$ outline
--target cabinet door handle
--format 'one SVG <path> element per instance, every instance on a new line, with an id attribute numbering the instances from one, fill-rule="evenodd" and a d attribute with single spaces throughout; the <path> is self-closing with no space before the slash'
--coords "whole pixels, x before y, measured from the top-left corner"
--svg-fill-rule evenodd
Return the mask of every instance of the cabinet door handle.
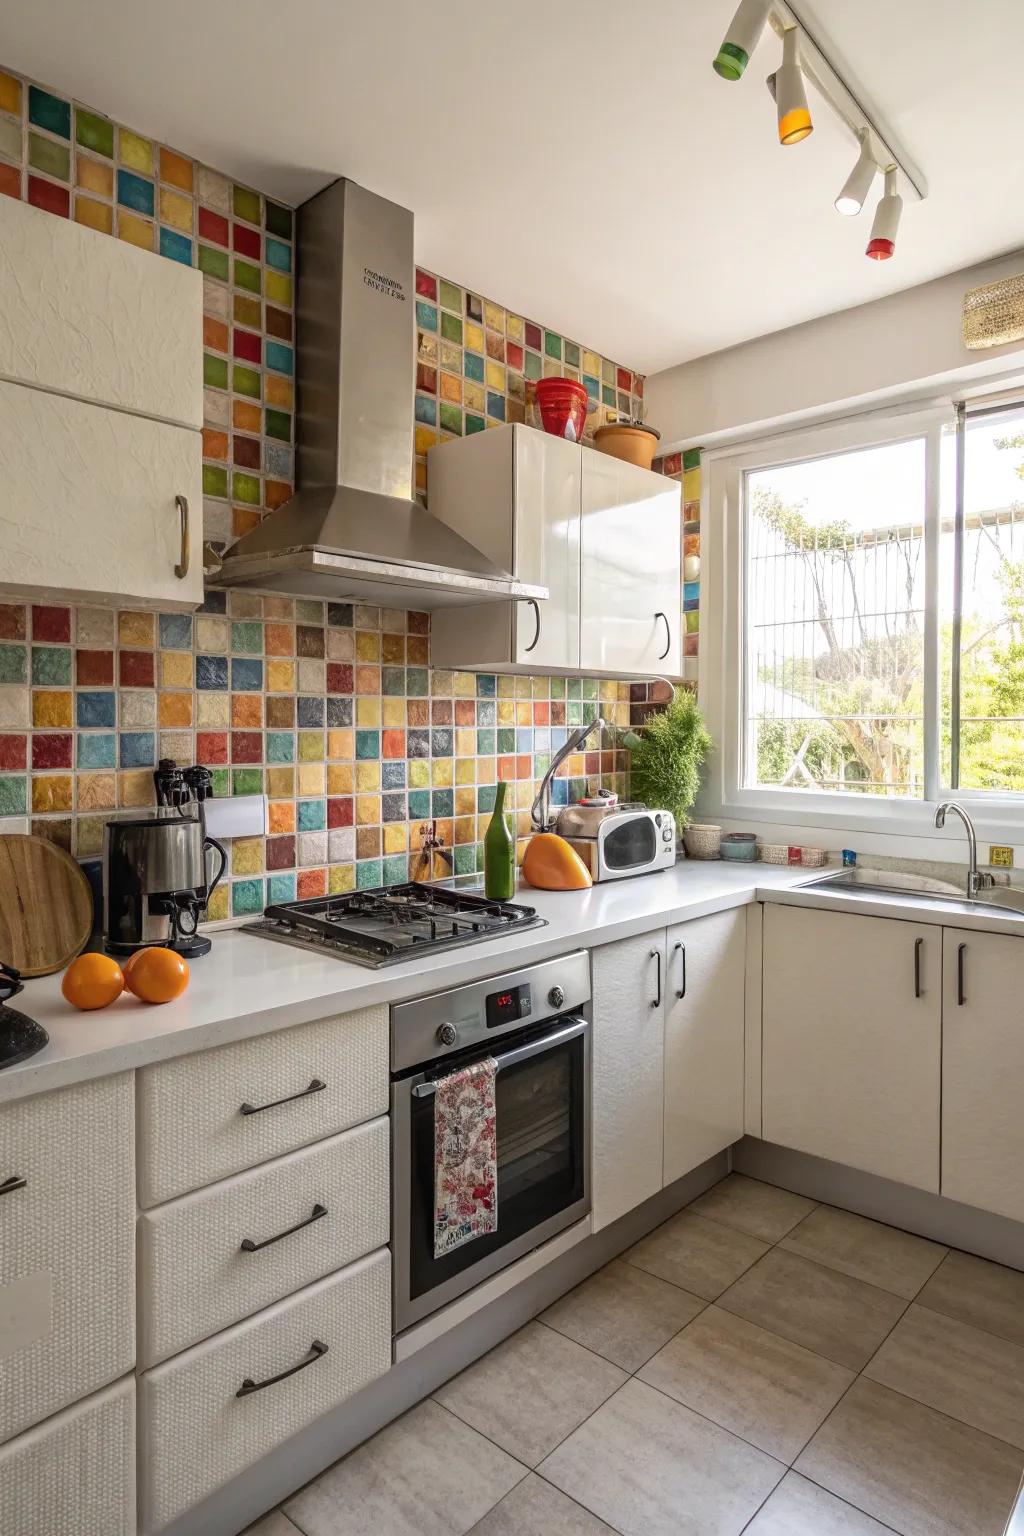
<path id="1" fill-rule="evenodd" d="M 258 1382 L 251 1378 L 245 1378 L 236 1393 L 236 1398 L 247 1396 L 285 1380 L 311 1365 L 328 1353 L 329 1345 L 315 1338 L 306 1357 L 294 1366 L 262 1381 Z"/>
<path id="2" fill-rule="evenodd" d="M 963 1006 L 966 1002 L 965 989 L 965 954 L 967 947 L 966 943 L 962 942 L 958 945 L 957 954 L 957 1001 L 959 1006 Z"/>
<path id="3" fill-rule="evenodd" d="M 240 1107 L 240 1112 L 244 1117 L 261 1112 L 301 1099 L 325 1089 L 327 1084 L 314 1076 L 308 1087 L 298 1092 L 264 1104 L 255 1105 L 245 1102 Z"/>
<path id="4" fill-rule="evenodd" d="M 667 657 L 671 648 L 671 627 L 667 616 L 664 612 L 658 611 L 655 615 L 656 620 L 660 618 L 664 621 L 666 632 L 666 645 L 664 651 L 659 654 L 658 659 L 663 660 Z"/>
<path id="5" fill-rule="evenodd" d="M 922 995 L 921 976 L 921 955 L 924 938 L 920 936 L 915 940 L 914 951 L 914 994 L 916 999 L 920 999 Z"/>
<path id="6" fill-rule="evenodd" d="M 541 630 L 541 613 L 538 601 L 534 599 L 527 599 L 534 611 L 535 623 L 535 630 L 533 640 L 525 649 L 526 653 L 532 652 L 536 647 L 539 641 Z"/>
<path id="7" fill-rule="evenodd" d="M 27 1180 L 23 1177 L 16 1175 L 11 1175 L 0 1183 L 0 1196 L 14 1192 L 27 1186 Z"/>
<path id="8" fill-rule="evenodd" d="M 305 1219 L 267 1239 L 258 1242 L 250 1238 L 243 1239 L 240 1245 L 240 1251 L 252 1253 L 260 1251 L 301 1230 L 328 1215 L 327 1207 L 319 1203 L 315 1203 L 311 1214 Z"/>
<path id="9" fill-rule="evenodd" d="M 675 951 L 679 951 L 681 958 L 681 988 L 676 991 L 677 999 L 682 999 L 686 996 L 687 982 L 686 949 L 684 943 L 680 942 L 674 946 Z"/>
<path id="10" fill-rule="evenodd" d="M 174 568 L 175 576 L 182 580 L 187 576 L 190 560 L 190 519 L 189 504 L 186 497 L 180 494 L 175 496 L 175 503 L 180 519 L 180 559 Z"/>
<path id="11" fill-rule="evenodd" d="M 650 950 L 650 958 L 656 959 L 656 997 L 651 1004 L 652 1009 L 656 1009 L 660 1007 L 662 1000 L 661 955 L 660 950 Z"/>

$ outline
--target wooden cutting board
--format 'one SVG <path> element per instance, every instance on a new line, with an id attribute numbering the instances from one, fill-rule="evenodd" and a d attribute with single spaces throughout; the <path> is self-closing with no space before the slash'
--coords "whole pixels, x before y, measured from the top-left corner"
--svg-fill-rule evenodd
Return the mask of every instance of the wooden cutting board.
<path id="1" fill-rule="evenodd" d="M 14 834 L 0 837 L 0 959 L 30 978 L 45 975 L 61 970 L 82 950 L 93 928 L 93 902 L 90 884 L 78 863 L 56 844 L 35 836 Z"/>

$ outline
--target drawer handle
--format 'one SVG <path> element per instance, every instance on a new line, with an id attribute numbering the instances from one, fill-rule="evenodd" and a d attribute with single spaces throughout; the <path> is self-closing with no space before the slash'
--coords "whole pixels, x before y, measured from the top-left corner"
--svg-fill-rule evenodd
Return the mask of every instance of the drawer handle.
<path id="1" fill-rule="evenodd" d="M 258 1252 L 299 1231 L 313 1223 L 327 1216 L 328 1210 L 323 1204 L 315 1203 L 312 1212 L 308 1217 L 289 1228 L 284 1230 L 269 1238 L 259 1242 L 249 1238 L 243 1239 L 239 1247 L 242 1252 Z"/>
<path id="2" fill-rule="evenodd" d="M 11 1175 L 0 1184 L 0 1196 L 7 1194 L 26 1187 L 27 1183 L 26 1179 L 17 1175 Z"/>
<path id="3" fill-rule="evenodd" d="M 259 1113 L 302 1098 L 325 1089 L 327 1085 L 321 1080 L 314 1077 L 307 1088 L 296 1093 L 268 1103 L 259 1105 L 253 1105 L 247 1102 L 240 1105 L 240 1113 L 245 1116 Z"/>
<path id="4" fill-rule="evenodd" d="M 245 1397 L 285 1380 L 313 1364 L 317 1360 L 328 1353 L 328 1345 L 315 1338 L 306 1357 L 296 1365 L 276 1375 L 259 1382 L 247 1377 L 235 1394 L 237 1398 Z"/>
<path id="5" fill-rule="evenodd" d="M 180 557 L 174 568 L 175 576 L 179 579 L 184 579 L 188 573 L 190 561 L 190 516 L 188 500 L 184 495 L 175 495 L 175 504 L 179 513 L 180 523 Z"/>

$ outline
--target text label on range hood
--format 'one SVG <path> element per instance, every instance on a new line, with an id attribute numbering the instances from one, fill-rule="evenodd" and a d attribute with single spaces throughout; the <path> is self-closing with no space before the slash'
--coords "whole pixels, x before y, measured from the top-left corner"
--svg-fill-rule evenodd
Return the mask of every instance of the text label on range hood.
<path id="1" fill-rule="evenodd" d="M 547 598 L 547 588 L 517 581 L 413 498 L 413 218 L 410 212 L 344 179 L 335 182 L 297 210 L 297 394 L 297 494 L 228 550 L 211 584 L 343 600 L 352 598 L 385 606 L 429 608 L 493 600 Z"/>

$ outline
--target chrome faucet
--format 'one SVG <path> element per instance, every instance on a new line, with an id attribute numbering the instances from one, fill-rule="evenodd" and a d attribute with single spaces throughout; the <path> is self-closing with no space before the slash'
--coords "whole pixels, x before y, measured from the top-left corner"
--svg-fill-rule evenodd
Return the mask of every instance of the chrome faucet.
<path id="1" fill-rule="evenodd" d="M 993 887 L 995 883 L 993 875 L 978 869 L 976 834 L 972 820 L 966 810 L 958 802 L 944 802 L 937 808 L 935 816 L 935 825 L 938 830 L 944 827 L 947 812 L 952 811 L 962 820 L 967 834 L 969 855 L 969 863 L 967 881 L 967 896 L 970 901 L 976 899 L 979 891 Z"/>
<path id="2" fill-rule="evenodd" d="M 531 822 L 537 831 L 546 831 L 553 821 L 550 805 L 550 786 L 554 775 L 561 763 L 572 753 L 578 749 L 592 732 L 604 729 L 605 721 L 602 716 L 596 715 L 592 720 L 576 729 L 569 737 L 552 759 L 542 780 L 531 810 Z"/>

